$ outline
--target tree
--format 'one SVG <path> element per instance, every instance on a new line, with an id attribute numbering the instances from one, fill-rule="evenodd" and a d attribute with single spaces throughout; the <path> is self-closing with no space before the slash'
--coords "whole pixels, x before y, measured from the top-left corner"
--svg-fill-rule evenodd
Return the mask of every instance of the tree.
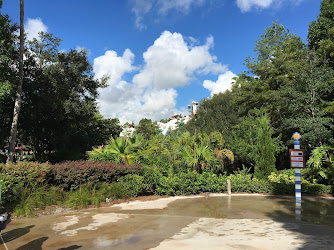
<path id="1" fill-rule="evenodd" d="M 298 131 L 303 135 L 302 143 L 304 147 L 310 149 L 326 144 L 334 143 L 332 133 L 333 123 L 333 119 L 325 112 L 324 107 L 328 107 L 332 99 L 334 92 L 333 84 L 334 72 L 329 65 L 325 62 L 312 50 L 305 49 L 301 55 L 300 60 L 302 67 L 293 69 L 295 77 L 294 83 L 286 85 L 279 90 L 276 102 L 281 109 L 281 112 L 284 117 L 281 127 L 285 129 L 285 138 L 291 136 L 293 132 Z"/>
<path id="2" fill-rule="evenodd" d="M 272 138 L 273 130 L 270 125 L 267 116 L 263 116 L 259 119 L 259 123 L 257 139 L 255 147 L 256 151 L 255 163 L 254 176 L 259 179 L 264 179 L 268 177 L 271 173 L 276 171 L 275 164 L 276 159 L 275 158 L 276 149 L 274 143 L 274 139 Z"/>
<path id="3" fill-rule="evenodd" d="M 311 50 L 315 50 L 322 60 L 322 64 L 328 65 L 334 69 L 334 11 L 333 13 L 334 5 L 334 0 L 322 0 L 320 8 L 320 13 L 316 21 L 312 21 L 309 26 L 308 35 L 309 47 Z M 323 106 L 326 113 L 334 119 L 334 94 L 327 97 L 327 101 L 328 100 L 327 104 Z"/>
<path id="4" fill-rule="evenodd" d="M 242 162 L 242 163 L 255 168 L 257 163 L 261 161 L 262 153 L 262 148 L 263 146 L 266 152 L 267 149 L 264 147 L 270 146 L 269 148 L 272 149 L 275 157 L 281 150 L 282 152 L 282 147 L 280 137 L 273 137 L 273 129 L 269 122 L 269 119 L 262 110 L 254 109 L 249 115 L 245 117 L 241 117 L 239 123 L 232 128 L 233 139 L 228 146 L 233 152 L 237 161 Z M 265 145 L 266 141 L 265 140 L 269 141 L 269 145 Z M 272 139 L 269 139 L 269 132 Z M 264 157 L 263 160 L 267 160 Z M 265 135 L 268 137 L 263 137 Z M 272 146 L 272 142 L 273 144 L 273 149 Z"/>
<path id="5" fill-rule="evenodd" d="M 312 21 L 309 26 L 308 36 L 309 46 L 311 49 L 315 49 L 319 55 L 323 58 L 328 60 L 331 67 L 334 67 L 334 10 L 333 12 L 334 6 L 334 0 L 322 0 L 320 8 L 320 13 L 316 21 Z"/>
<path id="6" fill-rule="evenodd" d="M 333 88 L 333 71 L 328 62 L 308 48 L 297 35 L 291 34 L 282 26 L 275 23 L 270 26 L 256 43 L 254 51 L 257 53 L 256 57 L 246 59 L 246 64 L 248 71 L 240 74 L 232 88 L 232 93 L 234 96 L 234 104 L 239 108 L 238 117 L 244 117 L 248 115 L 256 109 L 263 110 L 268 116 L 274 129 L 274 136 L 282 136 L 282 140 L 287 146 L 293 132 L 298 131 L 304 134 L 302 144 L 309 148 L 315 147 L 324 143 L 330 143 L 333 131 L 333 126 L 331 109 L 334 97 Z M 283 150 L 278 162 L 284 167 L 286 156 Z M 234 151 L 236 154 L 239 150 L 234 147 Z"/>
<path id="7" fill-rule="evenodd" d="M 103 160 L 112 161 L 117 163 L 130 164 L 134 164 L 138 157 L 137 151 L 141 148 L 143 144 L 143 140 L 141 136 L 134 136 L 132 137 L 119 137 L 115 139 L 111 138 L 110 142 L 103 148 L 101 147 L 94 149 L 91 151 L 87 152 L 90 160 Z"/>
<path id="8" fill-rule="evenodd" d="M 135 134 L 139 134 L 143 136 L 146 140 L 150 140 L 154 136 L 160 133 L 161 133 L 161 131 L 155 121 L 153 124 L 151 119 L 144 118 L 142 119 L 141 119 L 137 127 L 136 126 Z"/>
<path id="9" fill-rule="evenodd" d="M 27 83 L 23 92 L 22 107 L 22 119 L 19 128 L 20 141 L 25 144 L 31 146 L 37 160 L 54 162 L 79 159 L 84 157 L 86 151 L 91 149 L 92 146 L 97 146 L 103 144 L 112 136 L 116 136 L 120 130 L 119 125 L 113 123 L 117 121 L 105 120 L 98 114 L 96 100 L 98 95 L 97 88 L 104 86 L 103 82 L 95 80 L 92 71 L 92 67 L 88 61 L 86 51 L 71 50 L 68 52 L 61 52 L 57 49 L 61 40 L 47 33 L 40 33 L 41 40 L 34 40 L 28 44 L 29 48 L 26 53 L 25 67 L 26 69 L 25 80 Z"/>
<path id="10" fill-rule="evenodd" d="M 8 142 L 8 136 L 10 132 L 10 126 L 13 113 L 13 102 L 12 98 L 14 90 L 14 84 L 17 81 L 15 67 L 12 67 L 12 65 L 16 65 L 16 59 L 18 54 L 15 45 L 14 46 L 15 35 L 14 35 L 17 29 L 17 25 L 11 23 L 9 17 L 0 13 L 0 108 L 0 148 L 3 149 Z M 2 1 L 0 1 L 0 11 L 1 9 Z"/>
<path id="11" fill-rule="evenodd" d="M 17 89 L 14 107 L 13 116 L 9 140 L 8 155 L 7 164 L 13 162 L 14 154 L 14 150 L 16 142 L 18 124 L 18 120 L 22 101 L 21 93 L 22 95 L 23 77 L 23 64 L 24 42 L 24 0 L 20 0 L 20 50 L 19 71 L 19 83 L 17 87 Z"/>
<path id="12" fill-rule="evenodd" d="M 136 147 L 138 147 L 141 143 L 141 139 L 140 141 L 139 137 L 134 136 L 127 138 L 123 137 L 119 137 L 116 139 L 112 139 L 110 143 L 106 147 L 106 151 L 111 154 L 115 155 L 119 160 L 121 163 L 130 164 L 134 164 L 137 158 L 135 152 L 134 152 Z"/>
<path id="13" fill-rule="evenodd" d="M 228 140 L 230 134 L 229 132 L 231 127 L 236 124 L 237 120 L 237 107 L 233 103 L 233 96 L 231 92 L 227 91 L 228 92 L 216 94 L 211 98 L 202 100 L 199 106 L 196 114 L 196 118 L 189 121 L 186 125 L 186 129 L 193 134 L 200 132 L 209 134 L 212 132 L 217 131 L 221 132 L 226 140 Z"/>
<path id="14" fill-rule="evenodd" d="M 178 141 L 179 144 L 177 148 L 181 148 L 181 154 L 183 162 L 188 166 L 200 173 L 204 170 L 208 169 L 217 172 L 222 172 L 226 163 L 226 158 L 230 162 L 234 162 L 234 157 L 233 152 L 225 148 L 225 144 L 223 136 L 220 132 L 216 131 L 209 134 L 203 133 L 197 133 L 192 136 L 187 132 L 181 135 Z"/>
<path id="15" fill-rule="evenodd" d="M 200 173 L 204 170 L 209 167 L 210 163 L 214 158 L 213 153 L 209 146 L 203 143 L 199 144 L 194 144 L 193 146 L 187 145 L 182 149 L 182 156 L 186 165 L 187 165 L 193 169 Z"/>
<path id="16" fill-rule="evenodd" d="M 292 34 L 281 25 L 274 22 L 272 26 L 267 28 L 259 40 L 256 41 L 255 47 L 256 57 L 252 58 L 250 57 L 246 58 L 245 64 L 249 70 L 240 74 L 232 88 L 232 92 L 235 97 L 234 102 L 239 108 L 239 115 L 243 116 L 247 115 L 249 111 L 255 108 L 260 109 L 264 109 L 274 123 L 274 127 L 279 126 L 282 118 L 280 114 L 281 110 L 275 101 L 278 97 L 277 92 L 280 88 L 288 84 L 293 84 L 295 79 L 295 75 L 292 69 L 300 67 L 300 54 L 306 47 L 299 36 Z"/>

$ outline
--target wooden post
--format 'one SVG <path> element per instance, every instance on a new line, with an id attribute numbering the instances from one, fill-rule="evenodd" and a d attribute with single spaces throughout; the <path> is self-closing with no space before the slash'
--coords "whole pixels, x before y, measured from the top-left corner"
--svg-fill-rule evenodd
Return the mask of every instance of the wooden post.
<path id="1" fill-rule="evenodd" d="M 231 182 L 228 178 L 227 183 L 227 187 L 228 195 L 231 195 Z"/>

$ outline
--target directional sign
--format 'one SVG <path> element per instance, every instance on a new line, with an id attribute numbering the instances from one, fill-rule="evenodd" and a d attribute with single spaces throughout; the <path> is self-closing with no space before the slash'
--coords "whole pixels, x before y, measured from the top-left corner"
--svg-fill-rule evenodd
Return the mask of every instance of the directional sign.
<path id="1" fill-rule="evenodd" d="M 290 156 L 290 162 L 291 168 L 303 168 L 305 164 L 304 150 L 300 149 L 291 149 L 289 150 Z"/>

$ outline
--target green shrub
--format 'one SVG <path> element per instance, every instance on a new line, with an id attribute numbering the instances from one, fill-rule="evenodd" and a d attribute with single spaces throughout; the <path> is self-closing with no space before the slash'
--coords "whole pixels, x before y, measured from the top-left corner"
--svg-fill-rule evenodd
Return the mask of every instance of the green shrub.
<path id="1" fill-rule="evenodd" d="M 307 178 L 312 181 L 314 180 L 319 183 L 325 184 L 329 184 L 333 185 L 334 183 L 334 147 L 332 146 L 325 145 L 318 147 L 313 150 L 309 159 L 307 163 L 308 174 Z"/>
<path id="2" fill-rule="evenodd" d="M 120 177 L 120 181 L 123 186 L 127 192 L 131 197 L 137 197 L 138 195 L 142 195 L 146 193 L 147 188 L 147 184 L 144 183 L 144 177 L 136 174 L 130 174 L 121 178 Z"/>
<path id="3" fill-rule="evenodd" d="M 270 184 L 272 188 L 272 192 L 273 194 L 284 195 L 284 194 L 293 195 L 295 192 L 295 185 L 291 183 L 282 183 L 270 182 Z"/>
<path id="4" fill-rule="evenodd" d="M 93 204 L 95 207 L 99 206 L 100 202 L 105 201 L 105 196 L 98 190 L 96 185 L 86 184 L 85 185 L 81 185 L 77 190 L 73 191 L 71 191 L 67 200 L 65 204 L 70 207 L 77 207 L 81 208 L 86 207 Z"/>
<path id="5" fill-rule="evenodd" d="M 154 193 L 154 191 L 158 185 L 160 180 L 161 179 L 163 175 L 160 171 L 158 167 L 154 166 L 152 167 L 144 167 L 143 172 L 144 182 L 146 185 L 146 191 L 149 193 Z"/>
<path id="6" fill-rule="evenodd" d="M 154 194 L 155 193 L 157 195 L 175 195 L 175 191 L 174 189 L 176 185 L 174 183 L 174 176 L 165 177 L 167 176 L 162 176 L 159 180 L 158 186 L 157 184 Z"/>
<path id="7" fill-rule="evenodd" d="M 287 170 L 282 170 L 276 173 L 273 173 L 267 177 L 270 182 L 276 183 L 280 183 L 293 184 L 295 183 L 295 170 L 293 169 L 285 169 Z M 305 177 L 305 172 L 308 170 L 302 169 L 301 170 L 301 182 L 304 183 L 309 183 L 309 181 L 305 180 L 304 175 Z"/>
<path id="8" fill-rule="evenodd" d="M 104 151 L 102 147 L 98 147 L 100 148 L 95 148 L 91 151 L 89 151 L 87 152 L 89 161 L 105 161 L 114 162 L 118 162 L 118 157 L 114 154 L 109 154 L 111 153 L 105 150 Z"/>
<path id="9" fill-rule="evenodd" d="M 169 177 L 162 176 L 159 181 L 156 187 L 155 194 L 162 195 L 184 195 L 197 194 L 203 192 L 220 192 L 226 190 L 226 181 L 225 177 L 219 176 L 211 172 L 204 172 L 201 174 L 199 174 L 195 171 L 189 170 L 185 172 L 180 172 L 177 174 L 171 174 L 167 176 Z"/>
<path id="10" fill-rule="evenodd" d="M 44 208 L 45 206 L 58 204 L 62 204 L 65 199 L 65 195 L 57 187 L 53 187 L 49 188 L 49 187 L 45 185 L 33 189 L 26 187 L 21 190 L 18 200 L 15 204 L 14 215 L 19 215 L 36 216 L 35 208 Z"/>
<path id="11" fill-rule="evenodd" d="M 10 175 L 5 173 L 1 173 L 0 175 L 0 179 L 1 199 L 1 203 L 4 205 L 13 202 L 18 199 L 19 196 L 23 187 L 23 183 L 19 177 Z"/>
<path id="12" fill-rule="evenodd" d="M 304 183 L 306 184 L 302 184 L 302 193 L 309 194 L 333 194 L 332 191 L 332 186 L 328 185 L 318 184 Z"/>
<path id="13" fill-rule="evenodd" d="M 113 199 L 122 199 L 131 197 L 131 195 L 130 191 L 126 188 L 122 182 L 114 182 L 110 184 L 108 189 L 108 193 L 106 193 L 106 197 Z"/>
<path id="14" fill-rule="evenodd" d="M 199 177 L 198 182 L 200 185 L 200 192 L 220 192 L 227 191 L 227 187 L 226 183 L 227 179 L 226 176 L 217 175 L 212 172 L 208 171 L 207 172 L 203 172 Z"/>
<path id="15" fill-rule="evenodd" d="M 282 170 L 277 173 L 272 173 L 268 178 L 269 182 L 272 187 L 272 193 L 277 194 L 288 194 L 293 195 L 295 192 L 295 170 L 293 169 L 285 169 L 287 170 Z M 323 184 L 310 183 L 302 177 L 301 179 L 302 185 L 302 193 L 314 195 L 315 194 L 328 194 L 332 193 L 332 188 L 331 186 L 321 185 Z M 307 173 L 308 169 L 301 169 L 301 176 L 307 176 Z"/>
<path id="16" fill-rule="evenodd" d="M 41 183 L 45 183 L 47 178 L 49 178 L 50 165 L 47 163 L 42 163 L 23 161 L 19 161 L 19 162 L 7 165 L 3 164 L 0 164 L 1 173 L 7 174 L 7 175 L 19 178 L 21 183 L 25 186 L 34 186 L 38 185 L 38 187 Z"/>

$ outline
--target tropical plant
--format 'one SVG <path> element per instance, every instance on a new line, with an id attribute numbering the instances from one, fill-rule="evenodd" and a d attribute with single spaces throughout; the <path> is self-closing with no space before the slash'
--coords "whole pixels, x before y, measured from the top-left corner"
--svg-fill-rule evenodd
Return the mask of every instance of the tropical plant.
<path id="1" fill-rule="evenodd" d="M 139 148 L 142 143 L 142 140 L 140 136 L 135 136 L 131 137 L 119 137 L 116 139 L 112 138 L 109 144 L 105 146 L 104 150 L 110 154 L 115 156 L 117 160 L 121 163 L 128 164 L 134 164 L 137 158 L 136 152 L 137 152 Z"/>
<path id="2" fill-rule="evenodd" d="M 182 156 L 185 164 L 195 170 L 199 173 L 200 173 L 204 170 L 209 167 L 211 163 L 214 159 L 214 156 L 212 151 L 209 146 L 203 143 L 198 145 L 196 144 L 191 147 L 191 146 L 187 145 L 183 148 L 182 152 Z"/>
<path id="3" fill-rule="evenodd" d="M 307 163 L 307 168 L 311 169 L 310 170 L 307 174 L 308 174 L 308 179 L 314 180 L 318 180 L 321 183 L 334 185 L 334 147 L 332 146 L 325 145 L 316 148 L 312 151 L 311 156 Z"/>

